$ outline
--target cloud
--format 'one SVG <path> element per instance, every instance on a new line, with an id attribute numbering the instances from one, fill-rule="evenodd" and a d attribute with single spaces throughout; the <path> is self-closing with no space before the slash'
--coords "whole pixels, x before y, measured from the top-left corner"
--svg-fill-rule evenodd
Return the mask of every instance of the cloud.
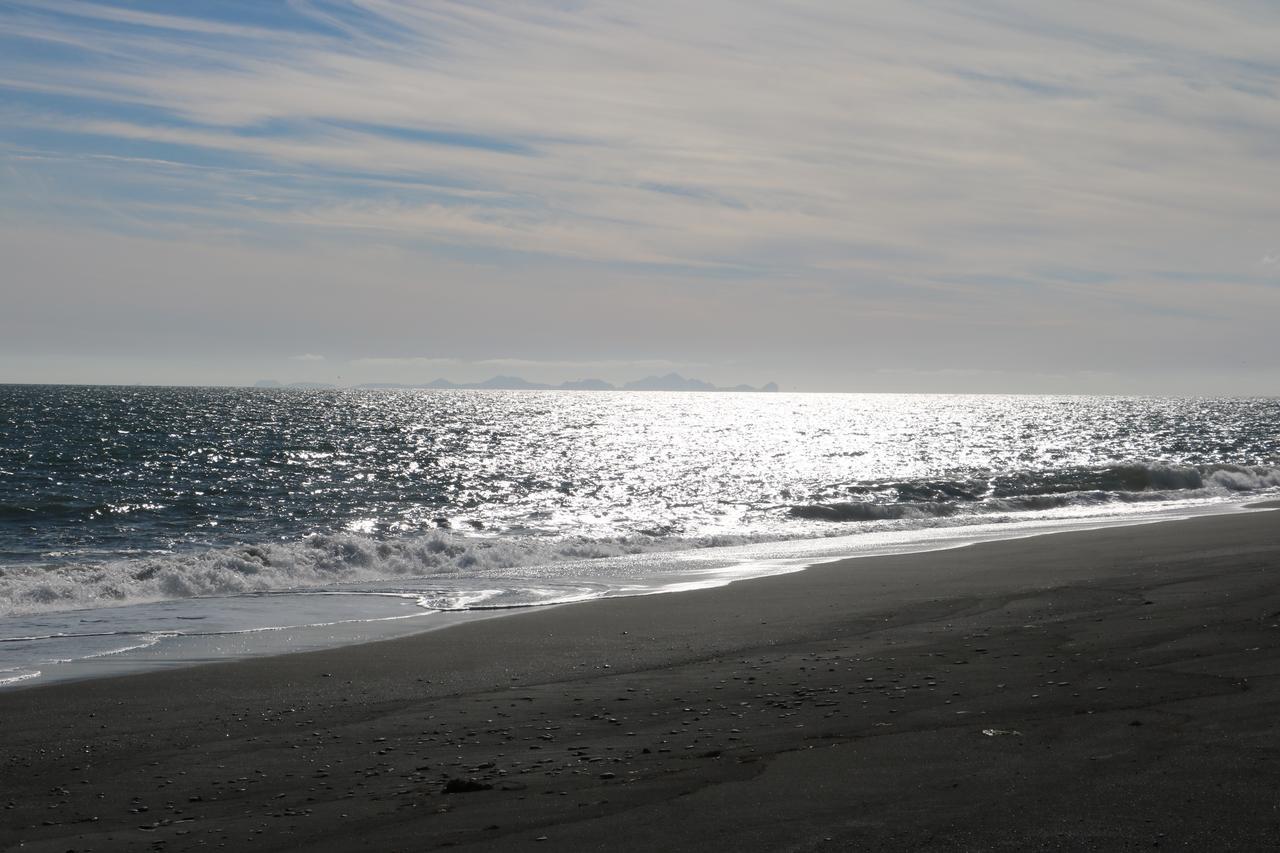
<path id="1" fill-rule="evenodd" d="M 1058 329 L 1101 338 L 1107 311 L 1128 328 L 1202 312 L 1206 323 L 1250 329 L 1275 308 L 1269 252 L 1258 270 L 1259 229 L 1276 220 L 1280 129 L 1274 39 L 1280 10 L 1245 0 L 1082 0 L 1076 3 L 932 0 L 892 4 L 813 0 L 545 3 L 532 0 L 328 0 L 262 5 L 15 0 L 0 7 L 8 49 L 0 59 L 0 222 L 66 235 L 95 232 L 215 249 L 266 247 L 315 261 L 311 277 L 329 282 L 321 257 L 372 258 L 350 281 L 377 280 L 379 297 L 418 307 L 463 301 L 452 282 L 465 281 L 478 306 L 521 305 L 523 315 L 475 324 L 476 350 L 505 353 L 535 301 L 521 286 L 597 318 L 640 305 L 660 298 L 682 310 L 652 311 L 647 350 L 628 329 L 627 357 L 704 356 L 700 335 L 732 306 L 734 324 L 781 351 L 827 352 L 804 327 L 870 340 L 869 317 L 908 340 L 922 323 L 950 338 L 952 358 L 980 358 L 979 344 L 951 326 Z M 567 322 L 537 356 L 609 355 Z M 321 349 L 333 360 L 379 349 L 373 323 L 339 353 L 326 339 L 292 341 L 285 352 Z M 252 275 L 264 302 L 299 300 L 300 284 Z M 766 320 L 795 329 L 774 342 Z M 453 338 L 438 351 L 464 352 Z M 1154 346 L 1155 330 L 1132 347 Z"/>
<path id="2" fill-rule="evenodd" d="M 694 12 L 663 0 L 637 7 L 596 1 L 564 6 L 517 2 L 360 2 L 296 6 L 304 16 L 264 27 L 88 3 L 29 4 L 19 21 L 28 40 L 58 38 L 88 51 L 84 63 L 12 62 L 4 79 L 16 90 L 55 91 L 146 109 L 146 118 L 105 110 L 99 119 L 47 106 L 43 115 L 9 116 L 25 127 L 169 152 L 217 152 L 234 166 L 287 175 L 300 171 L 369 176 L 330 191 L 261 186 L 251 201 L 233 191 L 207 202 L 232 214 L 301 230 L 382 231 L 442 243 L 640 263 L 730 264 L 762 244 L 804 268 L 863 244 L 900 252 L 925 243 L 967 261 L 965 230 L 1011 231 L 1045 252 L 1080 231 L 1122 250 L 1141 217 L 1166 228 L 1208 227 L 1225 211 L 1264 213 L 1273 203 L 1260 183 L 1224 180 L 1223 157 L 1241 158 L 1277 130 L 1273 120 L 1223 131 L 1226 117 L 1273 115 L 1267 93 L 1248 84 L 1274 80 L 1270 43 L 1238 6 L 1183 2 L 1117 7 L 939 3 L 888 7 L 824 2 L 739 4 L 710 0 Z M 444 180 L 490 196 L 483 201 L 416 197 L 411 182 Z M 1123 242 L 1099 225 L 1129 225 Z"/>
<path id="3" fill-rule="evenodd" d="M 319 362 L 327 360 L 324 355 L 308 353 L 290 356 L 289 361 L 302 362 Z"/>

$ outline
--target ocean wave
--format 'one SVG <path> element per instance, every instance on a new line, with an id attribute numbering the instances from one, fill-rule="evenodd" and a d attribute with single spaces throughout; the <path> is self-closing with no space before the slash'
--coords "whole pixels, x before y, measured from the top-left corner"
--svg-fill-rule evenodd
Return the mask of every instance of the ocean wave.
<path id="1" fill-rule="evenodd" d="M 1050 472 L 1029 472 L 953 481 L 917 481 L 856 484 L 847 491 L 863 496 L 860 500 L 800 504 L 789 507 L 791 517 L 809 520 L 844 522 L 949 518 L 960 514 L 1013 513 L 1110 504 L 1205 499 L 1280 488 L 1280 468 L 1221 464 L 1194 466 L 1132 463 L 1105 467 L 1064 469 Z"/>
<path id="2" fill-rule="evenodd" d="M 883 504 L 866 501 L 854 501 L 823 504 L 796 505 L 790 508 L 790 513 L 793 517 L 810 520 L 833 521 L 866 521 L 937 518 L 953 515 L 959 511 L 959 507 L 953 504 L 932 501 Z"/>
<path id="3" fill-rule="evenodd" d="M 479 537 L 442 531 L 397 539 L 379 539 L 354 533 L 309 536 L 294 543 L 263 543 L 177 554 L 163 554 L 87 564 L 10 566 L 0 568 L 0 615 L 14 615 L 211 596 L 239 595 L 377 581 L 480 576 L 489 571 L 657 552 L 743 544 L 781 537 L 753 535 L 685 538 L 636 536 L 605 539 L 530 537 Z"/>
<path id="4" fill-rule="evenodd" d="M 849 489 L 858 499 L 775 506 L 768 511 L 782 524 L 739 535 L 681 537 L 663 532 L 612 537 L 471 534 L 448 530 L 390 538 L 355 532 L 310 535 L 301 539 L 104 559 L 0 566 L 0 616 L 71 610 L 180 599 L 310 589 L 371 582 L 439 578 L 474 579 L 509 570 L 632 555 L 840 534 L 849 530 L 821 522 L 881 522 L 917 526 L 965 524 L 997 514 L 1015 518 L 1019 513 L 1098 508 L 1111 504 L 1224 498 L 1280 488 L 1280 467 L 1226 465 L 1182 466 L 1131 464 L 949 480 L 940 479 L 857 484 Z M 786 517 L 818 524 L 787 526 Z"/>
<path id="5" fill-rule="evenodd" d="M 21 682 L 31 680 L 38 678 L 42 675 L 42 671 L 34 669 L 8 669 L 4 670 L 0 670 L 0 688 L 8 687 Z"/>
<path id="6" fill-rule="evenodd" d="M 1096 491 L 1118 494 L 1157 491 L 1184 491 L 1216 488 L 1229 492 L 1250 491 L 1280 486 L 1280 468 L 1217 464 L 1197 466 L 1154 463 L 1130 463 L 1100 467 L 1077 467 L 1048 472 L 1025 472 L 994 477 L 990 482 L 992 497 L 1005 497 L 1015 495 L 1069 493 Z"/>

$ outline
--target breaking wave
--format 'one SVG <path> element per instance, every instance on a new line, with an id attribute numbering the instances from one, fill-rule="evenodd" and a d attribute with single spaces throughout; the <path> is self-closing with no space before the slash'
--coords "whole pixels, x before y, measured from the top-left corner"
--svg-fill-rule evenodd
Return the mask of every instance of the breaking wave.
<path id="1" fill-rule="evenodd" d="M 1137 463 L 1097 468 L 1077 468 L 1046 472 L 1028 472 L 956 481 L 879 482 L 853 485 L 847 489 L 857 500 L 793 505 L 788 511 L 794 518 L 836 522 L 860 522 L 909 519 L 935 519 L 955 516 L 1038 511 L 1077 507 L 1095 507 L 1108 504 L 1225 498 L 1240 494 L 1280 488 L 1280 468 L 1229 465 L 1181 466 Z"/>
<path id="2" fill-rule="evenodd" d="M 779 538 L 760 536 L 718 536 L 694 538 L 621 537 L 601 540 L 527 537 L 473 537 L 442 531 L 414 537 L 382 540 L 354 533 L 309 536 L 297 542 L 256 544 L 181 554 L 164 554 L 75 565 L 0 567 L 0 616 L 212 596 L 239 595 L 401 579 L 476 577 L 491 571 L 639 554 L 742 544 Z"/>
<path id="3" fill-rule="evenodd" d="M 774 506 L 775 517 L 813 521 L 819 524 L 775 527 L 750 534 L 688 537 L 659 533 L 597 538 L 563 536 L 468 534 L 447 530 L 389 539 L 355 532 L 310 535 L 297 540 L 119 557 L 101 561 L 0 566 L 0 617 L 180 599 L 316 589 L 344 585 L 439 578 L 480 579 L 509 570 L 615 557 L 849 533 L 847 527 L 828 527 L 820 522 L 898 522 L 908 527 L 978 523 L 984 517 L 1053 510 L 1088 511 L 1112 504 L 1219 499 L 1280 488 L 1280 468 L 1227 465 L 1181 466 L 1128 464 L 1106 467 L 1018 473 L 968 479 L 862 482 L 843 489 L 856 499 Z"/>

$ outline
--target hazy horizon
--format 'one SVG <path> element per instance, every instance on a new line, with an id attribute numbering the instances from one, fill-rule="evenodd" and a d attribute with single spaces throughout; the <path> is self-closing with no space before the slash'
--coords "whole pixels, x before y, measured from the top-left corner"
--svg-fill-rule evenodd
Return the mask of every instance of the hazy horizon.
<path id="1" fill-rule="evenodd" d="M 1280 393 L 1280 208 L 1278 7 L 1254 2 L 911 2 L 891 5 L 841 2 L 683 3 L 313 0 L 307 2 L 14 0 L 0 3 L 0 283 L 0 382 L 249 385 L 259 379 L 327 383 L 481 381 L 500 373 L 548 383 L 592 377 L 616 383 L 671 371 L 723 386 L 776 382 L 786 391 L 1258 395 Z"/>
<path id="2" fill-rule="evenodd" d="M 0 381 L 0 386 L 15 386 L 155 388 L 210 388 L 271 390 L 432 391 L 506 391 L 518 393 L 548 391 L 571 393 L 716 393 L 819 394 L 885 396 L 1028 397 L 1088 397 L 1198 399 L 1280 399 L 1280 392 L 1257 392 L 1231 393 L 1220 391 L 1205 393 L 1167 391 L 1153 392 L 1042 390 L 887 390 L 856 390 L 802 389 L 782 387 L 766 393 L 762 388 L 740 389 L 727 385 L 714 388 L 679 391 L 668 389 L 631 389 L 624 387 L 627 381 L 603 380 L 614 384 L 613 388 L 562 388 L 557 386 L 600 377 L 579 377 L 574 379 L 548 380 L 544 384 L 550 387 L 488 389 L 476 386 L 495 376 L 488 376 L 478 380 L 458 380 L 455 388 L 428 388 L 431 381 L 450 377 L 438 377 L 420 382 L 326 382 L 322 380 L 290 380 L 267 377 L 245 382 L 156 382 Z"/>

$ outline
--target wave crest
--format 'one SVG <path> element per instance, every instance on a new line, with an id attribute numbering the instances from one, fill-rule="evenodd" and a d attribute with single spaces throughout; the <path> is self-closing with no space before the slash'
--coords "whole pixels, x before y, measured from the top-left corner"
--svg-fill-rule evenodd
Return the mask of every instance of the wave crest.
<path id="1" fill-rule="evenodd" d="M 1047 472 L 1024 472 L 994 476 L 987 480 L 891 482 L 861 484 L 848 488 L 851 493 L 866 496 L 860 500 L 796 505 L 789 508 L 789 515 L 801 519 L 840 522 L 943 518 L 961 514 L 1016 512 L 1095 506 L 1113 502 L 1130 503 L 1225 497 L 1238 493 L 1280 488 L 1280 468 L 1221 464 L 1198 466 L 1132 463 L 1098 468 L 1078 468 Z"/>
<path id="2" fill-rule="evenodd" d="M 688 538 L 622 537 L 601 540 L 498 537 L 473 537 L 442 531 L 403 539 L 383 540 L 352 533 L 310 536 L 298 542 L 257 544 L 182 554 L 163 554 L 84 565 L 7 567 L 0 570 L 0 616 L 210 596 L 244 594 L 397 579 L 470 576 L 494 570 L 761 541 L 760 536 Z"/>

